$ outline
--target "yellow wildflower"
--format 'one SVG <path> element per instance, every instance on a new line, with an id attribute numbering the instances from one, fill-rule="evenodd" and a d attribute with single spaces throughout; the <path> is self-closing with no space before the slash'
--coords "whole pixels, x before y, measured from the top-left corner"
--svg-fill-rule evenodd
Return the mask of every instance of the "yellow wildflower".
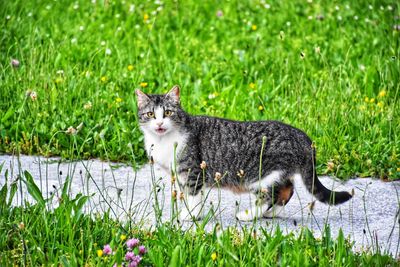
<path id="1" fill-rule="evenodd" d="M 149 19 L 149 15 L 148 14 L 144 14 L 143 18 L 145 22 L 146 21 Z"/>
<path id="2" fill-rule="evenodd" d="M 105 83 L 107 81 L 107 77 L 106 76 L 102 76 L 100 80 L 101 80 L 101 82 Z"/>
<path id="3" fill-rule="evenodd" d="M 217 258 L 217 254 L 215 252 L 211 254 L 211 258 L 214 262 Z"/>
<path id="4" fill-rule="evenodd" d="M 400 172 L 400 168 L 397 168 L 397 171 Z"/>
<path id="5" fill-rule="evenodd" d="M 367 96 L 366 98 L 365 96 L 364 101 L 368 103 L 369 102 L 369 98 Z"/>
<path id="6" fill-rule="evenodd" d="M 122 98 L 118 97 L 116 99 L 117 104 L 118 103 L 122 102 Z"/>
<path id="7" fill-rule="evenodd" d="M 98 257 L 102 257 L 103 253 L 104 252 L 100 249 L 98 250 L 97 251 L 97 255 Z"/>
<path id="8" fill-rule="evenodd" d="M 127 236 L 126 238 L 126 235 L 122 234 L 120 237 L 121 242 L 122 241 L 126 240 Z"/>
<path id="9" fill-rule="evenodd" d="M 383 108 L 384 104 L 382 101 L 379 101 L 377 104 L 378 107 Z"/>
<path id="10" fill-rule="evenodd" d="M 58 76 L 55 80 L 56 85 L 57 84 L 61 84 L 63 82 L 63 78 L 59 77 Z"/>
<path id="11" fill-rule="evenodd" d="M 385 90 L 381 90 L 378 95 L 378 97 L 380 97 L 381 98 L 386 96 L 386 91 Z"/>
<path id="12" fill-rule="evenodd" d="M 260 111 L 264 110 L 264 107 L 261 105 L 259 105 L 258 110 Z"/>
<path id="13" fill-rule="evenodd" d="M 127 69 L 129 70 L 127 71 L 132 71 L 134 69 L 133 65 L 128 65 Z"/>
<path id="14" fill-rule="evenodd" d="M 374 103 L 375 102 L 375 98 L 371 98 L 370 101 L 370 103 Z"/>
<path id="15" fill-rule="evenodd" d="M 140 86 L 144 88 L 148 86 L 148 83 L 146 82 L 142 82 L 141 81 Z"/>
<path id="16" fill-rule="evenodd" d="M 251 28 L 253 31 L 257 30 L 257 25 L 254 25 L 254 23 L 251 27 Z"/>
<path id="17" fill-rule="evenodd" d="M 249 85 L 249 86 L 251 89 L 255 89 L 256 85 L 255 83 L 251 82 Z"/>

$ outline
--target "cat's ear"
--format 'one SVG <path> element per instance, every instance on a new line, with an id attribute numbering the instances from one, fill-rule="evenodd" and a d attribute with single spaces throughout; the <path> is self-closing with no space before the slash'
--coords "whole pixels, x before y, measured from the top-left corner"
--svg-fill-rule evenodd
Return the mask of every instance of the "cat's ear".
<path id="1" fill-rule="evenodd" d="M 166 94 L 166 97 L 170 98 L 174 103 L 179 104 L 180 102 L 180 89 L 178 85 L 174 85 L 176 86 L 173 86 L 171 90 Z"/>
<path id="2" fill-rule="evenodd" d="M 138 108 L 140 109 L 144 107 L 150 100 L 150 99 L 145 93 L 144 94 L 141 90 L 137 89 L 136 88 L 135 93 L 137 97 Z"/>

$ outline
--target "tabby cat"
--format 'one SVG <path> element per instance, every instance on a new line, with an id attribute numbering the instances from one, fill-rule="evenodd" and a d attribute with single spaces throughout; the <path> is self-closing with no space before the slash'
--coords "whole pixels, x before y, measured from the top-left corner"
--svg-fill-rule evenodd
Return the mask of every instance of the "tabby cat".
<path id="1" fill-rule="evenodd" d="M 145 146 L 148 156 L 157 164 L 167 171 L 176 170 L 179 187 L 184 196 L 186 203 L 180 211 L 180 218 L 185 220 L 201 217 L 202 203 L 202 191 L 204 187 L 212 187 L 217 185 L 238 192 L 250 192 L 256 195 L 255 203 L 250 210 L 240 211 L 235 215 L 237 219 L 246 221 L 262 216 L 268 217 L 278 212 L 277 208 L 281 208 L 289 201 L 293 194 L 293 178 L 300 175 L 306 187 L 319 201 L 334 205 L 342 203 L 350 199 L 352 195 L 347 192 L 337 192 L 329 190 L 321 183 L 316 174 L 315 167 L 315 151 L 311 139 L 302 131 L 279 121 L 236 121 L 206 116 L 194 116 L 186 113 L 180 106 L 180 90 L 178 86 L 174 86 L 166 95 L 148 95 L 137 89 L 136 90 L 140 128 L 144 135 Z"/>

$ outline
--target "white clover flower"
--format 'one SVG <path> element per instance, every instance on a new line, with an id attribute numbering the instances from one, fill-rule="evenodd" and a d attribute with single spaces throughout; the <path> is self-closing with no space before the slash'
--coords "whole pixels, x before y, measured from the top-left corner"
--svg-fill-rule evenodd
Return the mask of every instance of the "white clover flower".
<path id="1" fill-rule="evenodd" d="M 64 75 L 64 71 L 62 70 L 58 70 L 57 69 L 56 74 L 60 75 Z"/>
<path id="2" fill-rule="evenodd" d="M 86 110 L 90 110 L 92 108 L 92 104 L 89 100 L 88 102 L 84 104 L 84 109 Z"/>
<path id="3" fill-rule="evenodd" d="M 393 7 L 390 5 L 388 5 L 387 8 L 390 12 L 391 11 L 393 10 Z"/>
<path id="4" fill-rule="evenodd" d="M 118 19 L 119 18 L 120 18 L 121 15 L 119 13 L 114 16 Z"/>
<path id="5" fill-rule="evenodd" d="M 366 68 L 365 65 L 361 64 L 360 65 L 359 67 L 361 71 L 365 71 Z"/>
<path id="6" fill-rule="evenodd" d="M 26 15 L 29 17 L 33 16 L 32 15 L 32 12 L 30 12 Z"/>
<path id="7" fill-rule="evenodd" d="M 111 55 L 112 53 L 111 49 L 107 48 L 106 47 L 105 54 L 107 55 Z"/>
<path id="8" fill-rule="evenodd" d="M 74 127 L 71 126 L 69 127 L 68 128 L 65 132 L 67 134 L 72 135 L 76 135 L 77 131 Z"/>
<path id="9" fill-rule="evenodd" d="M 200 167 L 202 170 L 206 169 L 207 165 L 205 161 L 202 161 L 200 165 Z"/>
<path id="10" fill-rule="evenodd" d="M 9 16 L 8 14 L 6 17 L 7 20 L 10 20 L 11 18 L 10 14 Z"/>
<path id="11" fill-rule="evenodd" d="M 73 9 L 77 10 L 78 8 L 79 10 L 79 5 L 77 4 L 76 3 L 73 7 Z"/>
<path id="12" fill-rule="evenodd" d="M 340 10 L 339 6 L 335 6 L 335 10 L 338 10 L 336 11 Z"/>
<path id="13" fill-rule="evenodd" d="M 271 7 L 269 4 L 265 4 L 264 7 L 266 9 L 270 9 Z"/>
<path id="14" fill-rule="evenodd" d="M 164 9 L 162 8 L 164 7 L 161 6 L 157 7 L 156 11 L 157 9 L 157 12 L 160 12 Z"/>
<path id="15" fill-rule="evenodd" d="M 80 26 L 79 29 L 81 31 L 85 30 L 84 29 L 84 26 Z"/>
<path id="16" fill-rule="evenodd" d="M 121 29 L 123 28 L 119 27 L 118 26 L 117 31 L 121 31 Z"/>
<path id="17" fill-rule="evenodd" d="M 131 4 L 129 8 L 129 12 L 132 13 L 135 11 L 135 5 L 133 4 Z"/>
<path id="18" fill-rule="evenodd" d="M 77 43 L 77 38 L 72 38 L 71 41 L 72 45 L 73 44 Z"/>
<path id="19" fill-rule="evenodd" d="M 103 46 L 107 45 L 106 44 L 106 42 L 105 41 L 101 41 L 100 45 Z"/>
<path id="20" fill-rule="evenodd" d="M 29 97 L 30 95 L 30 97 L 32 101 L 36 101 L 37 99 L 37 93 L 35 91 L 31 91 Z"/>
<path id="21" fill-rule="evenodd" d="M 338 15 L 337 18 L 340 22 L 342 20 L 342 16 Z"/>
<path id="22" fill-rule="evenodd" d="M 11 62 L 10 61 L 12 67 L 17 68 L 20 66 L 20 61 L 16 59 L 12 59 Z"/>
<path id="23" fill-rule="evenodd" d="M 289 21 L 287 21 L 286 24 L 289 28 L 291 26 L 291 22 Z"/>
<path id="24" fill-rule="evenodd" d="M 374 8 L 372 7 L 374 6 L 370 5 L 367 7 L 371 10 Z"/>
<path id="25" fill-rule="evenodd" d="M 51 8 L 50 4 L 49 6 L 48 4 L 46 7 L 47 10 L 50 10 Z"/>

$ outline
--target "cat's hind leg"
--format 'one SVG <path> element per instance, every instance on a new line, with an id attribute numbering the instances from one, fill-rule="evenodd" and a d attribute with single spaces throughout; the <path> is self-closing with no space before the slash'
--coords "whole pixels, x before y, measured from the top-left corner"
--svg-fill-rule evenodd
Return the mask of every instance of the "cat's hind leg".
<path id="1" fill-rule="evenodd" d="M 294 191 L 293 192 L 294 188 L 293 183 L 289 180 L 285 180 L 284 182 L 275 186 L 270 188 L 272 197 L 270 201 L 270 207 L 263 213 L 263 217 L 266 218 L 272 218 L 278 216 L 282 211 L 284 206 L 288 203 L 292 196 Z"/>

